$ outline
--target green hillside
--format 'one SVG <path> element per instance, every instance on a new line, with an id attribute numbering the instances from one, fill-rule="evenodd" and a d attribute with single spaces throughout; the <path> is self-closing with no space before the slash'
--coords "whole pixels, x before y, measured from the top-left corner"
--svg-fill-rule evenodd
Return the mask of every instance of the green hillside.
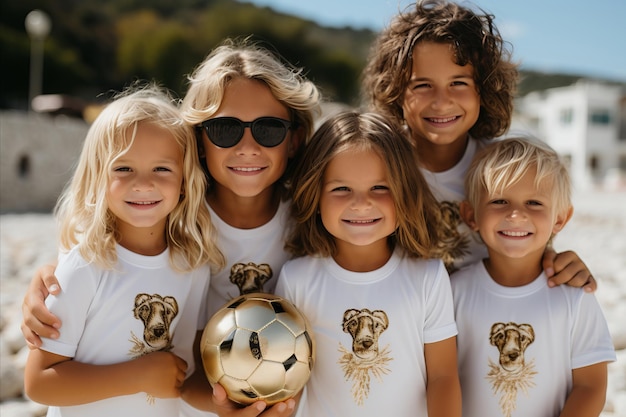
<path id="1" fill-rule="evenodd" d="M 313 22 L 233 0 L 42 0 L 22 0 L 0 2 L 0 54 L 3 64 L 0 68 L 0 107 L 26 108 L 29 80 L 30 42 L 24 28 L 24 18 L 32 9 L 40 9 L 49 14 L 52 21 L 52 31 L 45 44 L 43 94 L 65 94 L 93 101 L 103 92 L 120 89 L 135 79 L 154 79 L 181 95 L 185 93 L 187 75 L 204 58 L 209 51 L 227 37 L 248 37 L 280 52 L 283 57 L 295 65 L 304 68 L 309 78 L 318 84 L 328 99 L 356 105 L 358 97 L 360 75 L 376 32 L 372 31 L 322 27 Z M 520 94 L 550 86 L 568 85 L 581 77 L 569 75 L 552 75 L 524 72 L 519 90 Z"/>

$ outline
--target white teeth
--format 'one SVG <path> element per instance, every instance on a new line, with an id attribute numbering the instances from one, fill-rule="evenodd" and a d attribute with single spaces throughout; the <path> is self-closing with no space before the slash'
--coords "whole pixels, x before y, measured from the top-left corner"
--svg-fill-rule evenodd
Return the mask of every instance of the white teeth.
<path id="1" fill-rule="evenodd" d="M 233 167 L 235 168 L 231 168 L 236 171 L 249 172 L 260 171 L 261 169 L 262 168 L 248 167 Z"/>
<path id="2" fill-rule="evenodd" d="M 350 223 L 365 224 L 372 223 L 376 220 L 349 220 Z"/>
<path id="3" fill-rule="evenodd" d="M 431 121 L 437 123 L 446 123 L 455 120 L 456 118 L 454 115 L 453 117 L 443 118 L 430 118 Z"/>
<path id="4" fill-rule="evenodd" d="M 506 231 L 502 231 L 502 234 L 513 237 L 522 237 L 526 236 L 530 234 L 529 232 L 524 232 Z"/>

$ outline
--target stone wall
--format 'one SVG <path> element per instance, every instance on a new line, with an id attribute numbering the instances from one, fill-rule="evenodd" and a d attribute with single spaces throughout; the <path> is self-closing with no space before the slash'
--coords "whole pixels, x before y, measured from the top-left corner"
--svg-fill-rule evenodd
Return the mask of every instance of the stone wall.
<path id="1" fill-rule="evenodd" d="M 14 111 L 1 111 L 0 116 L 0 213 L 48 212 L 52 210 L 61 191 L 70 178 L 82 147 L 89 125 L 81 119 L 70 118 L 66 116 L 54 116 Z"/>
<path id="2" fill-rule="evenodd" d="M 53 209 L 59 195 L 70 178 L 78 159 L 89 124 L 82 119 L 44 114 L 13 111 L 0 111 L 0 213 L 49 212 Z M 316 127 L 327 117 L 340 111 L 351 109 L 347 105 L 336 103 L 325 103 L 319 116 L 316 121 Z"/>

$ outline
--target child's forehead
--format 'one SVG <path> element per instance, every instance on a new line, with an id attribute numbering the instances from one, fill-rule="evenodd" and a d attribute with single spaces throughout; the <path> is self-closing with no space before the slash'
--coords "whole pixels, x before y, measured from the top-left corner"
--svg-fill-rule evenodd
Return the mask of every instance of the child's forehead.
<path id="1" fill-rule="evenodd" d="M 551 200 L 554 195 L 553 190 L 554 181 L 550 177 L 539 178 L 537 174 L 536 168 L 529 169 L 520 176 L 502 176 L 496 177 L 486 186 L 481 187 L 482 191 L 485 195 L 497 196 L 501 196 L 505 195 L 513 197 L 527 197 L 531 195 L 538 196 Z"/>
<path id="2" fill-rule="evenodd" d="M 336 150 L 332 153 L 328 155 L 327 170 L 331 168 L 350 170 L 349 166 L 360 166 L 366 164 L 378 163 L 381 159 L 379 154 L 372 149 L 360 146 L 356 146 L 353 144 Z"/>
<path id="3" fill-rule="evenodd" d="M 356 149 L 352 149 L 343 151 L 332 156 L 329 161 L 324 173 L 325 180 L 340 178 L 344 180 L 350 178 L 350 179 L 365 183 L 369 181 L 378 182 L 386 180 L 388 175 L 385 163 L 380 154 L 371 148 L 364 148 Z"/>
<path id="4" fill-rule="evenodd" d="M 242 77 L 238 77 L 226 84 L 224 88 L 224 94 L 217 112 L 213 117 L 222 116 L 236 117 L 242 120 L 250 121 L 259 117 L 270 116 L 288 119 L 290 114 L 288 107 L 276 97 L 270 87 L 264 81 Z"/>
<path id="5" fill-rule="evenodd" d="M 452 43 L 424 40 L 416 44 L 413 48 L 411 56 L 412 65 L 412 69 L 427 72 L 439 72 L 443 69 L 448 69 L 457 72 L 461 69 L 469 73 L 466 75 L 473 75 L 474 68 L 469 61 L 464 65 L 458 65 L 455 47 Z"/>

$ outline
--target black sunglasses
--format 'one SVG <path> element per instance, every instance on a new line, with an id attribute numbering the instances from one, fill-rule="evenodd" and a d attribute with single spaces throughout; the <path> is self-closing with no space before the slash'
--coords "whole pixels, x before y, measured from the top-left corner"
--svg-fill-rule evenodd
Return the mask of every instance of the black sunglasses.
<path id="1" fill-rule="evenodd" d="M 288 131 L 292 125 L 290 121 L 274 117 L 261 117 L 249 122 L 245 122 L 233 117 L 217 117 L 202 122 L 199 127 L 204 128 L 209 140 L 215 145 L 221 148 L 229 148 L 235 146 L 242 138 L 246 127 L 250 127 L 253 137 L 257 143 L 264 147 L 274 147 L 283 142 L 286 137 Z"/>

